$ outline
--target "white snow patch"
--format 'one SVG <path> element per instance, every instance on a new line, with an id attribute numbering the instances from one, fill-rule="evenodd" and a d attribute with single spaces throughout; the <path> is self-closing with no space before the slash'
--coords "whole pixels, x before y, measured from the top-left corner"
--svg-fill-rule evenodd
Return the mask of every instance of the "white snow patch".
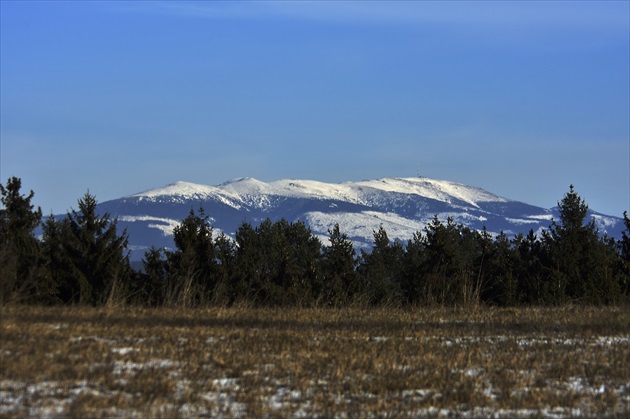
<path id="1" fill-rule="evenodd" d="M 327 230 L 337 222 L 341 230 L 350 238 L 355 237 L 359 237 L 371 242 L 373 238 L 373 234 L 381 225 L 387 232 L 388 236 L 392 237 L 396 237 L 403 241 L 407 241 L 413 237 L 414 232 L 421 231 L 426 225 L 426 220 L 415 220 L 406 218 L 393 213 L 382 213 L 370 211 L 366 211 L 358 213 L 339 212 L 333 213 L 326 213 L 315 211 L 306 214 L 306 222 L 310 227 L 314 233 L 318 234 L 324 243 L 328 242 Z"/>
<path id="2" fill-rule="evenodd" d="M 148 224 L 148 227 L 157 229 L 161 230 L 164 236 L 169 236 L 173 235 L 173 231 L 175 227 L 179 225 L 182 221 L 167 218 L 163 218 L 145 215 L 141 216 L 129 216 L 125 215 L 118 218 L 120 221 L 132 223 L 133 222 L 142 222 L 151 221 L 160 223 L 161 224 L 152 223 Z"/>
<path id="3" fill-rule="evenodd" d="M 540 220 L 549 221 L 553 220 L 553 215 L 551 214 L 541 214 L 539 215 L 528 215 L 524 217 L 527 218 L 535 220 Z"/>
<path id="4" fill-rule="evenodd" d="M 506 218 L 507 221 L 513 224 L 519 225 L 530 224 L 537 224 L 541 221 L 533 219 L 522 219 L 510 218 Z"/>
<path id="5" fill-rule="evenodd" d="M 112 347 L 111 352 L 114 353 L 121 355 L 125 355 L 139 351 L 135 348 L 129 347 L 125 347 L 121 348 L 113 348 Z"/>

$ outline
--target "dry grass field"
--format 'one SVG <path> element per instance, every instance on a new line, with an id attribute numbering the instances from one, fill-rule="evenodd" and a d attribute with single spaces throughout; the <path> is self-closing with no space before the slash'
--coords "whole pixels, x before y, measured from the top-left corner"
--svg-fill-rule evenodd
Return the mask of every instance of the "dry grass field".
<path id="1" fill-rule="evenodd" d="M 445 417 L 630 417 L 630 311 L 626 308 L 585 308 L 581 307 L 471 310 L 439 309 L 390 310 L 344 309 L 340 310 L 219 308 L 193 310 L 173 309 L 39 308 L 18 306 L 3 308 L 0 331 L 0 417 Z"/>

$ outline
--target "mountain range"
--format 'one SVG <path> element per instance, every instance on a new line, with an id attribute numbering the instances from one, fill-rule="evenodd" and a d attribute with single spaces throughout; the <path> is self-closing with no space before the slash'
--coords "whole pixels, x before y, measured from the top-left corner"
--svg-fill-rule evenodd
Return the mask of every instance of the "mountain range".
<path id="1" fill-rule="evenodd" d="M 480 188 L 448 181 L 419 177 L 415 178 L 387 178 L 355 182 L 329 183 L 307 180 L 280 180 L 267 183 L 251 178 L 239 178 L 214 186 L 180 182 L 98 204 L 98 213 L 108 212 L 112 218 L 118 218 L 118 227 L 127 229 L 132 260 L 140 260 L 151 246 L 173 248 L 173 229 L 193 210 L 203 209 L 213 227 L 215 233 L 223 232 L 230 237 L 244 221 L 255 226 L 267 217 L 274 221 L 284 218 L 291 222 L 302 220 L 326 245 L 329 230 L 336 222 L 357 248 L 372 248 L 373 231 L 383 226 L 391 239 L 406 242 L 416 231 L 422 231 L 435 216 L 444 221 L 450 216 L 456 222 L 480 231 L 484 226 L 493 235 L 503 231 L 510 237 L 520 233 L 526 234 L 532 229 L 537 233 L 549 227 L 552 219 L 559 220 L 558 208 L 546 209 L 498 196 Z M 593 217 L 600 232 L 616 238 L 621 237 L 624 222 L 621 218 L 602 214 L 589 210 L 589 216 Z"/>

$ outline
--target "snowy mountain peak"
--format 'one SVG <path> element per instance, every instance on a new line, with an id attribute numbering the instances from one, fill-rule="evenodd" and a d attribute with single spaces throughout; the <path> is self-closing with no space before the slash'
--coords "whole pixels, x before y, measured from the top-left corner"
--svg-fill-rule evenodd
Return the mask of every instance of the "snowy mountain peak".
<path id="1" fill-rule="evenodd" d="M 388 192 L 404 193 L 417 195 L 448 203 L 452 203 L 454 199 L 462 201 L 477 207 L 480 202 L 507 202 L 508 200 L 488 192 L 483 189 L 449 181 L 429 179 L 430 178 L 384 178 L 374 181 L 368 181 L 360 182 L 361 184 Z"/>
<path id="2" fill-rule="evenodd" d="M 557 209 L 546 209 L 503 198 L 480 188 L 449 181 L 418 177 L 414 178 L 388 177 L 374 180 L 350 181 L 339 183 L 328 183 L 310 180 L 283 179 L 267 183 L 250 177 L 229 180 L 216 186 L 210 186 L 181 181 L 169 185 L 101 204 L 103 210 L 118 218 L 122 226 L 130 232 L 130 242 L 135 259 L 139 259 L 150 246 L 173 247 L 173 229 L 192 209 L 202 207 L 210 218 L 215 232 L 234 233 L 244 221 L 255 225 L 267 218 L 274 220 L 284 218 L 291 222 L 298 220 L 305 222 L 325 244 L 329 230 L 337 223 L 357 247 L 371 248 L 373 232 L 381 226 L 385 228 L 390 238 L 404 242 L 423 229 L 435 217 L 443 221 L 450 219 L 476 230 L 484 228 L 493 235 L 503 231 L 509 236 L 519 233 L 527 234 L 531 229 L 539 235 L 541 230 L 548 227 L 552 217 L 557 219 Z M 616 238 L 621 235 L 624 220 L 595 213 L 591 213 L 600 231 Z"/>
<path id="3" fill-rule="evenodd" d="M 216 186 L 210 186 L 181 181 L 159 188 L 154 189 L 130 196 L 153 199 L 160 197 L 172 197 L 190 199 L 206 199 L 213 197 L 222 201 L 231 201 L 230 206 L 239 206 L 243 204 L 253 204 L 259 207 L 267 202 L 270 196 L 281 197 L 339 200 L 355 204 L 366 205 L 383 200 L 383 196 L 391 193 L 416 196 L 450 204 L 459 202 L 477 207 L 484 202 L 506 202 L 510 201 L 479 188 L 448 181 L 420 178 L 404 178 L 392 177 L 354 182 L 330 183 L 308 180 L 285 179 L 267 183 L 248 176 L 231 180 Z"/>
<path id="4" fill-rule="evenodd" d="M 179 181 L 168 185 L 132 195 L 128 197 L 138 197 L 153 198 L 165 196 L 176 196 L 186 198 L 196 198 L 208 196 L 216 193 L 216 187 L 209 186 L 187 182 Z"/>
<path id="5" fill-rule="evenodd" d="M 269 189 L 269 185 L 267 183 L 263 182 L 251 177 L 241 177 L 228 181 L 217 186 L 217 188 L 222 190 L 228 192 L 239 194 L 266 193 Z"/>

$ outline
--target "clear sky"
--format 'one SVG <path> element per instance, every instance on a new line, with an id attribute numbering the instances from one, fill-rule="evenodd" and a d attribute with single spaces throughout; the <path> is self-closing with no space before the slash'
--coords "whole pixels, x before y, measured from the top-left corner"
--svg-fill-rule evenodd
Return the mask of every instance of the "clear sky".
<path id="1" fill-rule="evenodd" d="M 619 217 L 630 205 L 630 1 L 535 1 L 439 2 L 421 1 L 209 2 L 19 1 L 1 0 L 0 5 L 1 183 L 13 175 L 22 178 L 24 187 L 35 191 L 35 201 L 46 213 L 65 213 L 89 189 L 101 202 L 182 180 L 211 185 L 247 175 L 265 181 L 289 178 L 339 182 L 349 180 L 422 176 L 474 185 L 506 197 L 549 208 L 562 198 L 572 184 L 592 209 Z"/>

